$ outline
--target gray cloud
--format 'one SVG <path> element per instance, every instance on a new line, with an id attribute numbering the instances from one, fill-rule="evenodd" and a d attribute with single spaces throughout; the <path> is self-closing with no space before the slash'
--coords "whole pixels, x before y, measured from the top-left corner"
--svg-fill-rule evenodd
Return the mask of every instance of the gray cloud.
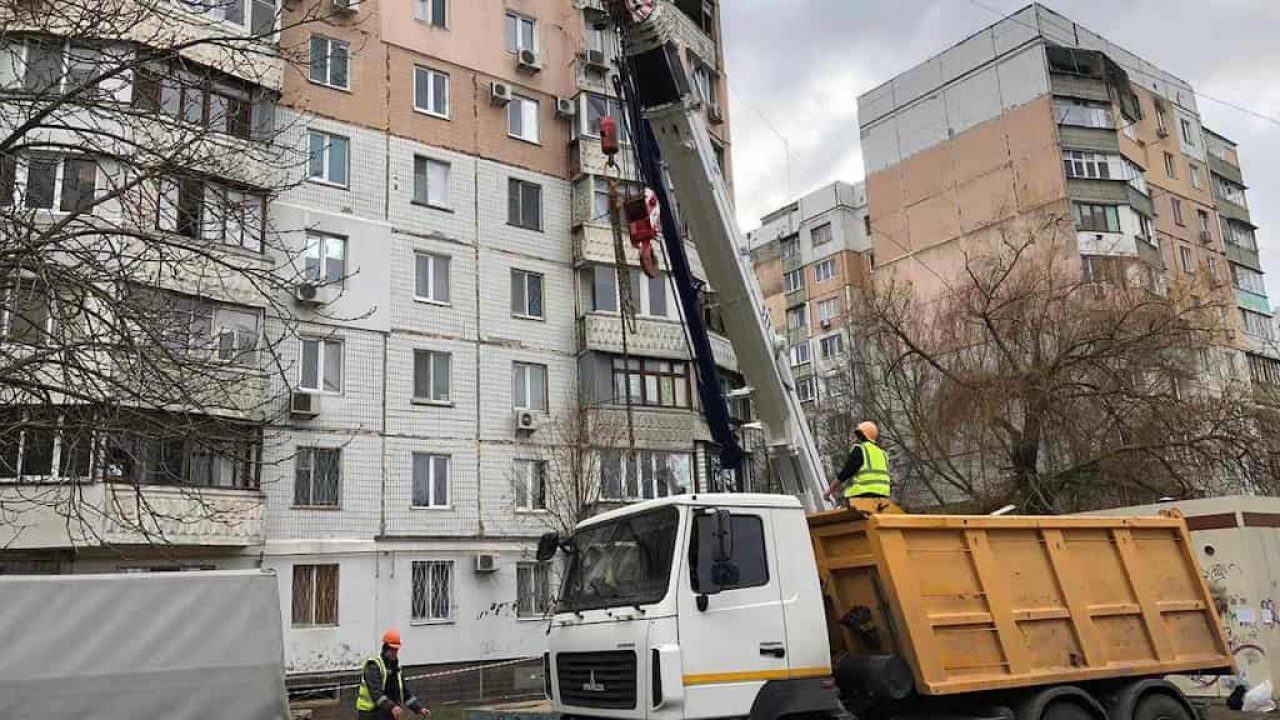
<path id="1" fill-rule="evenodd" d="M 999 19 L 983 5 L 1008 15 L 1027 4 L 1022 0 L 899 0 L 893 4 L 863 0 L 732 0 L 721 3 L 732 116 L 738 219 L 744 228 L 757 227 L 760 216 L 833 179 L 853 181 L 863 179 L 855 97 Z M 1280 122 L 1265 120 L 1208 99 L 1217 98 L 1280 119 L 1280 2 L 1269 0 L 1051 0 L 1045 4 L 1191 83 L 1202 95 L 1199 105 L 1204 124 L 1238 143 L 1265 269 L 1277 274 L 1267 282 L 1274 300 L 1280 301 Z"/>

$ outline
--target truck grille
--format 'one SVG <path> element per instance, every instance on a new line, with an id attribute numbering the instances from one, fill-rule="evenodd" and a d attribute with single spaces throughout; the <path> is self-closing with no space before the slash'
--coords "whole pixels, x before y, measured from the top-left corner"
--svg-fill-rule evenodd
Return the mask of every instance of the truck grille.
<path id="1" fill-rule="evenodd" d="M 616 651 L 610 652 L 562 653 L 555 656 L 561 703 L 572 706 L 612 709 L 632 709 L 636 708 L 637 657 L 634 651 Z"/>

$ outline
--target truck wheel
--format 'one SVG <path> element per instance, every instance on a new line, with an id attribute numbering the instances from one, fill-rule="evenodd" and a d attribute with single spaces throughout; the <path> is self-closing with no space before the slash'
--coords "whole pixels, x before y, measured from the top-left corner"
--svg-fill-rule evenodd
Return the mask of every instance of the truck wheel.
<path id="1" fill-rule="evenodd" d="M 1133 711 L 1132 720 L 1192 720 L 1191 716 L 1184 705 L 1174 698 L 1164 693 L 1154 692 L 1146 695 L 1139 700 Z"/>
<path id="2" fill-rule="evenodd" d="M 1050 704 L 1041 715 L 1041 720 L 1097 720 L 1090 712 L 1075 702 L 1065 701 L 1058 701 Z"/>

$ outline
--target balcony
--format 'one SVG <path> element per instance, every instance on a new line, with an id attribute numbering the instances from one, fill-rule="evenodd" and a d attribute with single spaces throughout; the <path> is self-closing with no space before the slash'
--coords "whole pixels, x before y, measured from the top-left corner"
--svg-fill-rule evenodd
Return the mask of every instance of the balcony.
<path id="1" fill-rule="evenodd" d="M 1243 186 L 1244 182 L 1240 168 L 1224 158 L 1217 155 L 1212 152 L 1208 152 L 1208 161 L 1210 172 L 1220 176 Z"/>
<path id="2" fill-rule="evenodd" d="M 1236 287 L 1238 288 L 1234 288 L 1236 301 L 1237 305 L 1242 308 L 1267 315 L 1271 315 L 1269 301 L 1266 295 L 1256 293 Z"/>
<path id="3" fill-rule="evenodd" d="M 620 163 L 624 168 L 620 175 L 614 170 L 606 171 L 607 156 L 603 153 L 599 139 L 582 135 L 570 142 L 570 165 L 571 173 L 575 178 L 584 175 L 596 175 L 601 176 L 612 175 L 626 180 L 641 181 L 633 163 Z"/>
<path id="4" fill-rule="evenodd" d="M 631 416 L 631 427 L 634 431 L 636 446 L 648 449 L 676 449 L 687 450 L 693 441 L 710 441 L 710 433 L 698 409 L 676 409 L 633 406 Z M 610 408 L 601 412 L 601 420 L 611 427 L 627 427 L 627 417 L 625 407 Z"/>
<path id="5" fill-rule="evenodd" d="M 1237 264 L 1242 265 L 1257 270 L 1261 270 L 1260 258 L 1256 249 L 1248 248 L 1237 245 L 1231 242 L 1225 242 L 1224 245 L 1228 261 Z"/>
<path id="6" fill-rule="evenodd" d="M 193 546 L 239 548 L 263 543 L 263 494 L 255 489 L 136 485 L 121 483 L 77 483 L 65 481 L 54 484 L 7 484 L 0 487 L 0 504 L 6 508 L 6 522 L 0 526 L 0 546 L 15 550 L 28 550 L 130 545 Z"/>
<path id="7" fill-rule="evenodd" d="M 582 223 L 574 228 L 573 235 L 574 242 L 573 247 L 575 264 L 580 265 L 590 263 L 614 265 L 616 260 L 612 230 L 607 226 L 591 223 Z M 706 275 L 696 248 L 690 243 L 686 241 L 685 246 L 693 275 L 700 279 L 705 279 Z M 624 237 L 624 249 L 628 266 L 639 266 L 638 252 Z M 661 266 L 666 269 L 664 248 L 655 250 Z"/>
<path id="8" fill-rule="evenodd" d="M 1252 222 L 1247 208 L 1224 198 L 1215 191 L 1216 205 L 1218 211 L 1221 216 L 1251 225 Z"/>
<path id="9" fill-rule="evenodd" d="M 637 356 L 674 359 L 689 359 L 691 355 L 687 344 L 683 325 L 677 320 L 637 318 L 635 333 L 627 332 L 627 352 Z M 579 345 L 581 349 L 617 354 L 623 353 L 621 320 L 617 315 L 603 314 L 587 314 L 579 319 Z M 737 362 L 730 342 L 724 337 L 710 333 L 712 348 L 719 366 L 733 371 L 737 371 Z"/>
<path id="10" fill-rule="evenodd" d="M 718 62 L 717 43 L 695 21 L 683 12 L 672 6 L 668 6 L 670 12 L 666 13 L 673 21 L 673 30 L 672 35 L 679 46 L 686 48 L 711 68 L 718 69 Z"/>

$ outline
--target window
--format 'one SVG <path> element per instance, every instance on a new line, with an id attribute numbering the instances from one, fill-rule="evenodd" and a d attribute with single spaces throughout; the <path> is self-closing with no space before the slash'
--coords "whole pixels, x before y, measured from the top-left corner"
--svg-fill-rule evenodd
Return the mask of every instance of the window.
<path id="1" fill-rule="evenodd" d="M 446 455 L 419 453 L 412 453 L 412 506 L 420 508 L 449 508 L 449 488 L 450 458 Z"/>
<path id="2" fill-rule="evenodd" d="M 1099 205 L 1083 203 L 1076 203 L 1074 207 L 1077 229 L 1082 231 L 1103 232 L 1120 232 L 1117 207 L 1109 205 Z"/>
<path id="3" fill-rule="evenodd" d="M 25 207 L 33 209 L 44 209 L 78 213 L 90 210 L 96 201 L 97 164 L 93 159 L 79 157 L 63 158 L 47 155 L 35 155 L 26 160 L 26 179 L 23 197 Z M 10 191 L 8 204 L 12 203 L 12 193 Z M 14 186 L 6 179 L 10 190 Z"/>
<path id="4" fill-rule="evenodd" d="M 23 412 L 12 405 L 0 410 L 0 479 L 7 480 L 25 479 L 40 480 L 56 476 L 60 478 L 87 478 L 91 476 L 91 456 L 94 446 L 93 437 L 85 430 L 60 430 L 61 418 L 54 414 L 39 411 Z"/>
<path id="5" fill-rule="evenodd" d="M 446 561 L 412 561 L 411 566 L 412 583 L 411 600 L 411 621 L 447 621 L 452 619 L 452 577 L 453 563 Z"/>
<path id="6" fill-rule="evenodd" d="M 1157 129 L 1160 134 L 1167 134 L 1167 112 L 1165 107 L 1164 107 L 1157 101 L 1155 108 L 1155 114 Z"/>
<path id="7" fill-rule="evenodd" d="M 1196 147 L 1195 134 L 1191 121 L 1185 118 L 1180 118 L 1180 125 L 1183 143 L 1191 147 Z"/>
<path id="8" fill-rule="evenodd" d="M 517 459 L 514 464 L 514 479 L 517 510 L 529 511 L 546 509 L 546 462 L 541 460 L 533 460 Z"/>
<path id="9" fill-rule="evenodd" d="M 829 298 L 818 302 L 817 307 L 818 318 L 821 323 L 828 323 L 840 314 L 840 298 Z"/>
<path id="10" fill-rule="evenodd" d="M 1217 196 L 1221 199 L 1225 200 L 1241 207 L 1247 207 L 1244 187 L 1220 177 L 1214 174 L 1213 179 Z"/>
<path id="11" fill-rule="evenodd" d="M 1256 239 L 1253 228 L 1220 215 L 1224 241 L 1236 246 L 1252 250 L 1257 248 Z"/>
<path id="12" fill-rule="evenodd" d="M 310 70 L 309 77 L 311 82 L 339 89 L 349 89 L 349 43 L 319 35 L 312 35 L 310 41 Z"/>
<path id="13" fill-rule="evenodd" d="M 303 338 L 301 342 L 302 346 L 301 378 L 299 384 L 300 389 L 329 393 L 342 393 L 343 359 L 343 344 L 341 340 L 331 339 Z"/>
<path id="14" fill-rule="evenodd" d="M 1200 167 L 1194 163 L 1188 163 L 1190 181 L 1193 188 L 1196 189 L 1202 189 L 1203 185 Z"/>
<path id="15" fill-rule="evenodd" d="M 17 160 L 15 156 L 4 152 L 0 157 L 0 207 L 8 207 L 13 205 L 17 188 Z"/>
<path id="16" fill-rule="evenodd" d="M 308 162 L 308 175 L 311 180 L 344 187 L 348 186 L 349 142 L 347 137 L 309 129 L 308 134 L 309 157 Z"/>
<path id="17" fill-rule="evenodd" d="M 799 365 L 811 362 L 810 348 L 807 341 L 802 341 L 790 347 L 790 354 L 792 365 Z"/>
<path id="18" fill-rule="evenodd" d="M 451 164 L 422 156 L 414 155 L 413 202 L 419 204 L 442 209 L 448 209 L 449 205 Z"/>
<path id="19" fill-rule="evenodd" d="M 511 311 L 514 316 L 530 318 L 544 318 L 543 297 L 543 288 L 544 278 L 542 274 L 513 269 L 511 275 Z"/>
<path id="20" fill-rule="evenodd" d="M 1263 314 L 1241 309 L 1241 313 L 1245 330 L 1246 333 L 1258 337 L 1268 339 L 1272 339 L 1271 318 Z"/>
<path id="21" fill-rule="evenodd" d="M 719 540 L 716 534 L 716 518 L 713 513 L 695 515 L 693 528 L 694 536 L 690 544 L 689 561 L 692 588 L 695 593 L 715 589 L 724 591 L 768 585 L 769 581 L 764 528 L 760 516 L 734 513 L 730 517 L 730 526 L 732 533 L 732 549 L 730 562 L 737 571 L 729 582 L 717 577 L 717 564 L 714 560 Z"/>
<path id="22" fill-rule="evenodd" d="M 338 625 L 338 616 L 339 564 L 325 564 L 323 565 L 294 565 L 292 581 L 292 627 L 333 626 Z"/>
<path id="23" fill-rule="evenodd" d="M 592 310 L 596 312 L 617 312 L 618 299 L 617 278 L 617 272 L 614 267 L 602 266 L 596 266 L 591 269 L 592 275 L 591 279 L 592 287 Z"/>
<path id="24" fill-rule="evenodd" d="M 52 338 L 55 328 L 55 305 L 57 301 L 46 282 L 34 279 L 23 279 L 15 280 L 4 279 L 5 288 L 0 298 L 4 303 L 0 308 L 0 338 L 15 343 L 29 345 L 41 345 Z"/>
<path id="25" fill-rule="evenodd" d="M 1064 151 L 1064 164 L 1067 176 L 1073 178 L 1102 179 L 1110 179 L 1109 156 L 1098 153 L 1075 151 Z"/>
<path id="26" fill-rule="evenodd" d="M 625 404 L 629 399 L 632 404 L 661 407 L 691 408 L 693 396 L 688 363 L 661 359 L 613 357 L 612 361 L 613 399 L 614 404 Z"/>
<path id="27" fill-rule="evenodd" d="M 213 321 L 213 347 L 217 361 L 252 367 L 257 362 L 256 349 L 259 337 L 258 326 L 259 314 L 255 311 L 238 309 L 221 305 L 216 308 Z"/>
<path id="28" fill-rule="evenodd" d="M 515 95 L 507 105 L 508 125 L 508 136 L 534 143 L 539 143 L 539 102 L 523 96 Z"/>
<path id="29" fill-rule="evenodd" d="M 263 229 L 266 201 L 262 195 L 247 193 L 212 183 L 188 180 L 181 183 L 165 180 L 161 184 L 161 209 L 159 219 L 166 224 L 162 228 L 195 238 L 195 227 L 201 228 L 200 236 L 209 241 L 246 248 L 258 252 L 262 249 Z"/>
<path id="30" fill-rule="evenodd" d="M 1139 226 L 1137 237 L 1142 240 L 1149 243 L 1154 244 L 1155 240 L 1152 230 L 1151 220 L 1146 216 L 1140 213 L 1135 213 Z"/>
<path id="31" fill-rule="evenodd" d="M 1197 209 L 1197 214 L 1200 230 L 1203 233 L 1210 233 L 1210 219 L 1208 214 L 1205 210 Z"/>
<path id="32" fill-rule="evenodd" d="M 342 282 L 345 276 L 347 238 L 340 236 L 311 231 L 307 232 L 307 244 L 304 251 L 304 276 L 312 282 L 330 284 Z"/>
<path id="33" fill-rule="evenodd" d="M 447 29 L 448 0 L 413 0 L 415 20 L 434 26 Z"/>
<path id="34" fill-rule="evenodd" d="M 625 450 L 606 450 L 601 452 L 600 464 L 601 484 L 601 497 L 606 500 L 649 499 L 687 493 L 692 487 L 692 456 L 688 453 L 640 450 L 631 455 Z"/>
<path id="35" fill-rule="evenodd" d="M 1122 158 L 1125 175 L 1125 178 L 1129 185 L 1144 195 L 1148 195 L 1149 193 L 1145 177 L 1145 170 L 1136 164 L 1126 158 Z"/>
<path id="36" fill-rule="evenodd" d="M 833 237 L 832 228 L 830 223 L 825 223 L 815 227 L 811 231 L 811 239 L 813 247 L 823 245 L 831 241 Z"/>
<path id="37" fill-rule="evenodd" d="M 541 231 L 542 227 L 541 208 L 542 189 L 540 185 L 512 178 L 509 181 L 508 214 L 508 224 L 531 230 Z"/>
<path id="38" fill-rule="evenodd" d="M 1180 245 L 1179 250 L 1181 263 L 1183 271 L 1189 274 L 1195 273 L 1195 266 L 1193 258 L 1193 254 L 1190 248 Z"/>
<path id="39" fill-rule="evenodd" d="M 787 328 L 793 330 L 807 326 L 807 308 L 805 304 L 800 305 L 787 310 Z"/>
<path id="40" fill-rule="evenodd" d="M 451 259 L 447 256 L 430 253 L 420 252 L 414 254 L 415 266 L 415 287 L 414 296 L 415 300 L 435 303 L 446 304 L 450 303 L 450 273 Z"/>
<path id="41" fill-rule="evenodd" d="M 1266 292 L 1263 273 L 1240 265 L 1230 264 L 1233 286 L 1239 289 L 1259 295 L 1265 295 Z"/>
<path id="42" fill-rule="evenodd" d="M 793 292 L 804 288 L 804 269 L 797 269 L 784 273 L 783 278 L 784 289 L 786 293 Z"/>
<path id="43" fill-rule="evenodd" d="M 812 377 L 807 377 L 796 380 L 796 389 L 798 397 L 801 402 L 813 402 L 816 398 L 816 391 L 815 382 Z"/>
<path id="44" fill-rule="evenodd" d="M 340 485 L 341 450 L 333 448 L 298 447 L 295 459 L 295 470 L 294 507 L 335 507 L 339 506 Z"/>
<path id="45" fill-rule="evenodd" d="M 546 365 L 516 362 L 513 365 L 513 405 L 516 409 L 533 410 L 544 412 L 548 411 L 547 369 Z"/>
<path id="46" fill-rule="evenodd" d="M 819 342 L 820 344 L 820 354 L 823 359 L 830 358 L 843 353 L 844 349 L 842 335 L 837 334 L 821 338 Z"/>
<path id="47" fill-rule="evenodd" d="M 1172 215 L 1174 220 L 1177 225 L 1181 226 L 1185 225 L 1182 209 L 1182 203 L 1180 198 L 1171 197 L 1170 202 Z"/>
<path id="48" fill-rule="evenodd" d="M 548 563 L 519 563 L 517 567 L 517 616 L 525 618 L 540 618 L 550 613 L 552 605 L 549 567 Z"/>
<path id="49" fill-rule="evenodd" d="M 630 141 L 626 123 L 618 100 L 593 93 L 587 93 L 584 98 L 586 111 L 583 117 L 583 124 L 582 131 L 584 135 L 595 138 L 600 138 L 600 123 L 605 116 L 612 117 L 617 121 L 620 142 L 626 143 Z"/>
<path id="50" fill-rule="evenodd" d="M 196 70 L 185 64 L 170 65 L 155 63 L 135 70 L 133 75 L 132 103 L 139 109 L 172 117 L 182 122 L 203 125 L 214 131 L 246 139 L 265 134 L 257 130 L 269 131 L 273 127 L 274 98 L 272 94 L 244 81 L 206 69 Z"/>
<path id="51" fill-rule="evenodd" d="M 200 15 L 206 15 L 220 21 L 243 27 L 245 26 L 245 9 L 246 0 L 220 0 L 213 2 L 206 0 L 179 0 L 180 5 L 188 11 Z M 249 0 L 251 15 L 249 26 L 253 35 L 269 35 L 274 27 L 276 8 L 273 0 Z"/>
<path id="52" fill-rule="evenodd" d="M 1055 110 L 1059 124 L 1064 125 L 1099 128 L 1114 128 L 1114 122 L 1110 107 L 1106 105 L 1074 102 L 1059 99 L 1055 103 Z"/>
<path id="53" fill-rule="evenodd" d="M 799 257 L 799 242 L 797 236 L 791 236 L 780 240 L 780 254 L 783 260 L 787 260 L 794 259 Z"/>
<path id="54" fill-rule="evenodd" d="M 1217 272 L 1217 260 L 1212 256 L 1206 256 L 1205 261 L 1205 268 L 1207 273 L 1216 285 L 1218 277 Z"/>
<path id="55" fill-rule="evenodd" d="M 665 273 L 660 273 L 655 277 L 650 277 L 637 268 L 631 268 L 629 273 L 631 286 L 631 295 L 638 314 L 650 317 L 669 317 L 669 305 L 667 291 L 667 277 Z"/>
<path id="56" fill-rule="evenodd" d="M 425 350 L 413 350 L 414 369 L 412 397 L 415 401 L 442 403 L 451 402 L 451 353 Z"/>
<path id="57" fill-rule="evenodd" d="M 506 47 L 509 52 L 517 52 L 523 50 L 536 51 L 536 20 L 513 12 L 507 12 L 505 25 Z"/>
<path id="58" fill-rule="evenodd" d="M 834 258 L 830 258 L 819 263 L 815 267 L 815 280 L 819 283 L 827 281 L 831 279 L 835 276 L 836 262 Z"/>
<path id="59" fill-rule="evenodd" d="M 1251 377 L 1256 382 L 1272 385 L 1280 385 L 1280 360 L 1252 354 L 1248 354 L 1248 359 Z"/>
<path id="60" fill-rule="evenodd" d="M 1176 178 L 1176 160 L 1173 154 L 1166 152 L 1163 153 L 1164 165 L 1167 177 L 1172 178 Z"/>
<path id="61" fill-rule="evenodd" d="M 449 75 L 435 70 L 415 65 L 414 72 L 414 107 L 417 111 L 447 119 L 449 115 L 450 88 Z"/>

